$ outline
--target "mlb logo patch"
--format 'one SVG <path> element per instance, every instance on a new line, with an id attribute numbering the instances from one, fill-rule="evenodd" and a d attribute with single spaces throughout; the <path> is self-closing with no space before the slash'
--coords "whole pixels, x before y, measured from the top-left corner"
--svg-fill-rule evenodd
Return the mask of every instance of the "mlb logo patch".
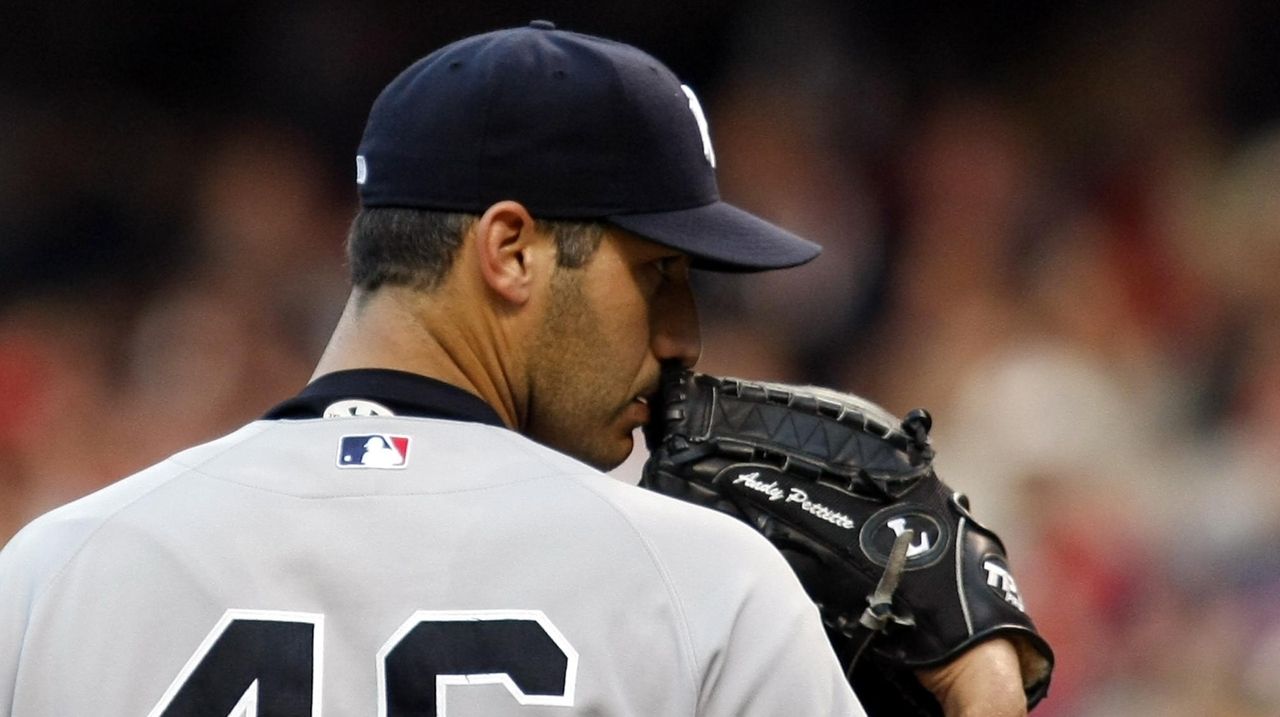
<path id="1" fill-rule="evenodd" d="M 337 464 L 339 468 L 373 468 L 394 469 L 403 468 L 407 465 L 410 437 L 385 434 L 344 435 L 340 440 Z"/>

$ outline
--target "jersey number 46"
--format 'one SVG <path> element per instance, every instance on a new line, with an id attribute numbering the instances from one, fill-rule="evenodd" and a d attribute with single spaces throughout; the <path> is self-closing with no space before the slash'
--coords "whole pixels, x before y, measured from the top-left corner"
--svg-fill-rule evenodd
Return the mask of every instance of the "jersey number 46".
<path id="1" fill-rule="evenodd" d="M 520 705 L 573 706 L 578 654 L 542 611 L 514 610 L 509 611 L 419 611 L 403 622 L 376 654 L 379 717 L 446 717 L 446 689 L 452 685 L 502 684 Z M 189 660 L 147 717 L 320 717 L 323 682 L 324 622 L 323 614 L 228 609 Z"/>

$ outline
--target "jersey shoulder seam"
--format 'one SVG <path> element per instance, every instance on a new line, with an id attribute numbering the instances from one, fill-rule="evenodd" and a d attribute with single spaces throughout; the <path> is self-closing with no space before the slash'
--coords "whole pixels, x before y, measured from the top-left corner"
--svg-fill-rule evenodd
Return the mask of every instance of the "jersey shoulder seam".
<path id="1" fill-rule="evenodd" d="M 33 608 L 41 601 L 46 593 L 58 581 L 68 568 L 102 530 L 115 520 L 119 515 L 147 497 L 188 473 L 201 473 L 192 466 L 176 460 L 177 453 L 150 468 L 157 469 L 169 464 L 181 469 L 138 494 L 131 499 L 109 511 L 97 519 L 97 524 L 80 540 L 78 545 L 69 553 L 55 572 L 51 574 L 37 592 L 32 597 L 31 604 Z M 229 441 L 230 445 L 210 456 L 209 460 L 221 454 L 248 438 L 244 437 L 235 441 Z"/>
<path id="2" fill-rule="evenodd" d="M 602 480 L 617 480 L 601 472 L 562 473 L 566 478 L 607 506 L 621 518 L 635 535 L 661 578 L 678 619 L 678 624 L 685 648 L 691 657 L 689 673 L 690 685 L 693 690 L 692 704 L 696 706 L 699 702 L 698 692 L 700 683 L 701 659 L 693 639 L 686 608 L 671 574 L 656 548 L 646 533 L 636 525 L 628 511 L 607 496 L 594 488 L 590 481 Z M 637 487 L 632 487 L 637 490 L 644 490 Z"/>

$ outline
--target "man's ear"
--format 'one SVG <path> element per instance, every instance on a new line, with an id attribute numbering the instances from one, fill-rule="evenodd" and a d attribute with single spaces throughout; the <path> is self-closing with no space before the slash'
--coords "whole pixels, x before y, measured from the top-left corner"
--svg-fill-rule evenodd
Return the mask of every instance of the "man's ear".
<path id="1" fill-rule="evenodd" d="M 515 201 L 503 200 L 489 207 L 473 226 L 475 237 L 472 248 L 476 253 L 481 274 L 487 286 L 504 299 L 515 304 L 523 304 L 529 300 L 536 278 L 542 273 L 552 269 L 555 261 L 555 246 L 548 236 L 535 232 L 535 221 L 522 205 Z"/>

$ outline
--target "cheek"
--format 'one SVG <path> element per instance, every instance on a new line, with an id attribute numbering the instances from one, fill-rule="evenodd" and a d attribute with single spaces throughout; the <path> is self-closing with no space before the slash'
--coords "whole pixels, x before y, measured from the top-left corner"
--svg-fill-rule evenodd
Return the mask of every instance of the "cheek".
<path id="1" fill-rule="evenodd" d="M 642 358 L 647 352 L 650 341 L 650 324 L 648 311 L 636 311 L 633 315 L 624 317 L 624 320 L 618 322 L 615 342 L 620 352 L 626 355 Z"/>
<path id="2" fill-rule="evenodd" d="M 610 334 L 607 346 L 600 347 L 603 356 L 608 356 L 602 361 L 604 369 L 611 372 L 616 383 L 630 390 L 635 378 L 641 371 L 651 351 L 649 311 L 638 310 L 633 307 L 631 313 L 618 316 L 610 328 Z"/>
<path id="3" fill-rule="evenodd" d="M 648 299 L 633 286 L 626 286 L 624 290 L 621 286 L 607 308 L 608 314 L 604 317 L 612 345 L 611 349 L 622 355 L 643 357 L 649 346 L 651 335 L 651 309 Z"/>

